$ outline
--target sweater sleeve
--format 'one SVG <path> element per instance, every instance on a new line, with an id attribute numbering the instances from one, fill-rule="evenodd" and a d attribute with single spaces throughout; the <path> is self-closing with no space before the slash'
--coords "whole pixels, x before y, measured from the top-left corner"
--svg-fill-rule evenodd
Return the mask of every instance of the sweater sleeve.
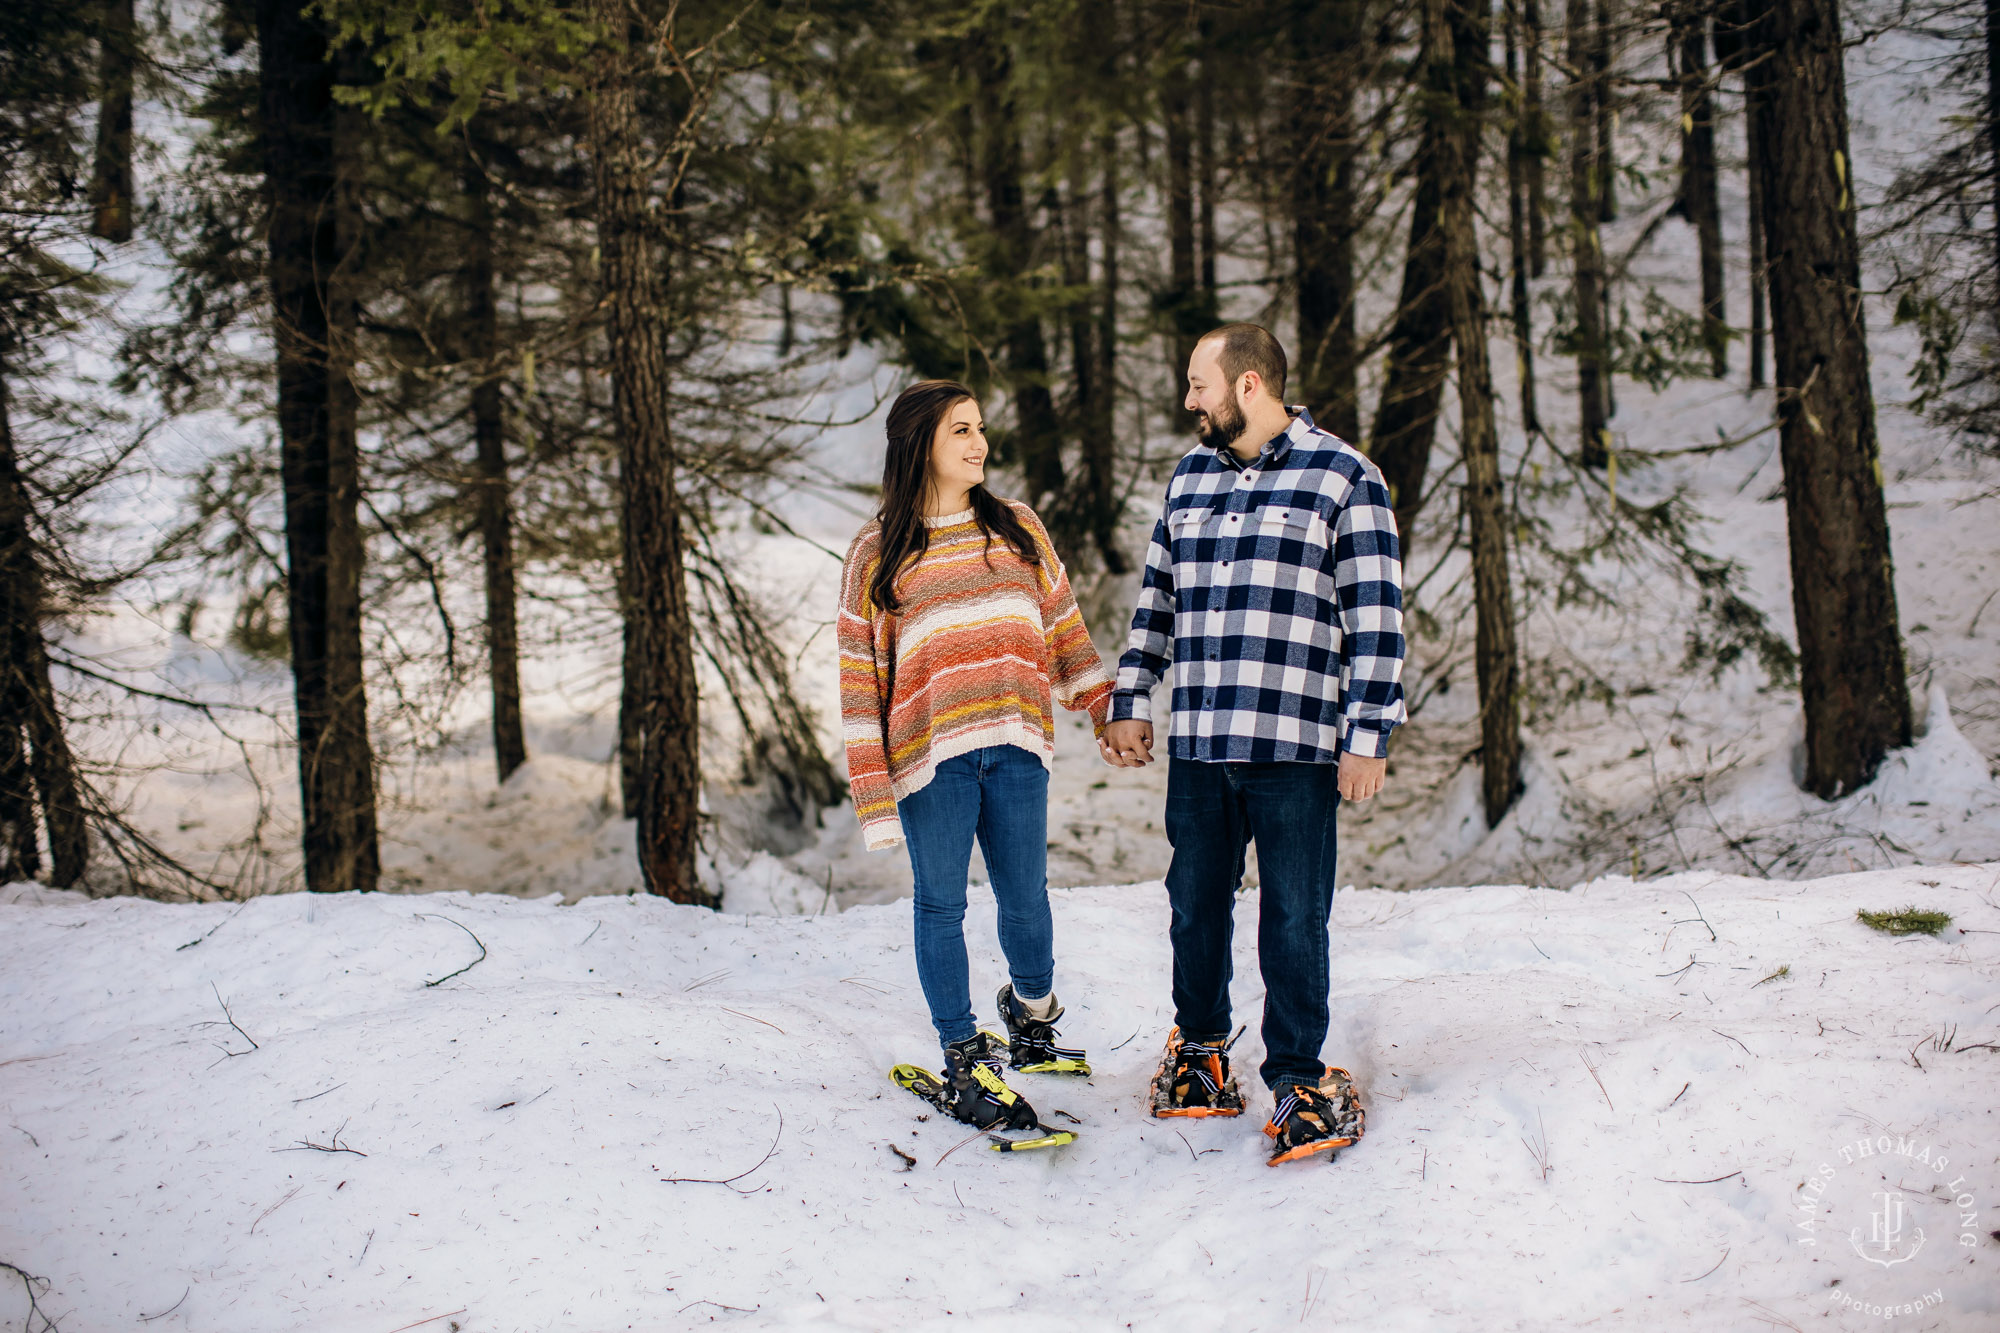
<path id="1" fill-rule="evenodd" d="M 904 841 L 889 772 L 885 730 L 890 672 L 877 651 L 877 620 L 881 614 L 867 594 L 878 545 L 871 530 L 864 530 L 851 546 L 845 564 L 837 623 L 841 709 L 850 789 L 867 850 L 884 850 Z"/>
<path id="2" fill-rule="evenodd" d="M 1106 723 L 1113 683 L 1099 656 L 1077 604 L 1064 567 L 1040 519 L 1025 505 L 1015 506 L 1035 539 L 1043 560 L 1041 615 L 1049 658 L 1052 689 L 1056 700 L 1068 710 L 1089 713 L 1095 733 L 1101 734 Z"/>

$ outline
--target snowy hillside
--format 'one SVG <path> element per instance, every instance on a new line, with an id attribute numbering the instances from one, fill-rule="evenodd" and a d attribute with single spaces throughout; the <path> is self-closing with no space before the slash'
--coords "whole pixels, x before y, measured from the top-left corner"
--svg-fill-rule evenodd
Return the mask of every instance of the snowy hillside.
<path id="1" fill-rule="evenodd" d="M 240 906 L 87 899 L 19 884 L 0 896 L 0 1259 L 37 1276 L 37 1306 L 61 1333 L 148 1328 L 222 1332 L 743 1328 L 905 1329 L 941 1317 L 970 1329 L 1832 1329 L 1975 1330 L 2000 1323 L 2000 1050 L 2000 863 L 1779 883 L 1701 873 L 1556 891 L 1511 887 L 1341 893 L 1336 900 L 1333 1058 L 1352 1067 L 1364 1089 L 1370 1133 L 1335 1161 L 1264 1167 L 1259 1096 L 1244 1121 L 1167 1124 L 1144 1116 L 1145 1084 L 1169 1019 L 1164 894 L 1158 883 L 1056 891 L 1060 991 L 1099 1071 L 1085 1084 L 1020 1076 L 1045 1116 L 1080 1121 L 1073 1147 L 1019 1158 L 996 1155 L 886 1082 L 888 1064 L 935 1054 L 914 980 L 906 902 L 822 917 L 718 915 L 644 898 L 592 896 L 574 906 L 489 896 L 264 897 Z M 1239 907 L 1238 1067 L 1257 1064 L 1254 894 Z M 1854 913 L 1913 906 L 1952 914 L 1941 937 L 1877 934 Z M 998 983 L 989 902 L 972 910 L 975 982 Z M 0 1271 L 0 1327 L 22 1326 L 27 1289 Z M 1903 1229 L 1886 1250 L 1870 1214 L 1898 1192 Z"/>

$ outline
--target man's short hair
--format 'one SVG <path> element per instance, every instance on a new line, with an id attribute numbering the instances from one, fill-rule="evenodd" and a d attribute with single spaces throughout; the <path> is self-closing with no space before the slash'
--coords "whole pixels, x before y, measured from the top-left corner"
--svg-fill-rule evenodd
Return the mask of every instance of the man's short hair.
<path id="1" fill-rule="evenodd" d="M 1282 402 L 1288 370 L 1287 357 L 1280 343 L 1266 328 L 1250 323 L 1230 323 L 1212 330 L 1202 336 L 1200 343 L 1218 343 L 1217 356 L 1223 374 L 1231 387 L 1246 372 L 1256 372 L 1272 396 Z"/>

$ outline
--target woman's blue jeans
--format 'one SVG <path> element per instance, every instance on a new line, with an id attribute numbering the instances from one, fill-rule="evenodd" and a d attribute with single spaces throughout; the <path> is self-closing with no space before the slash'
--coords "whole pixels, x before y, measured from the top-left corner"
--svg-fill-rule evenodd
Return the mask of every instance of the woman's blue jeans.
<path id="1" fill-rule="evenodd" d="M 1049 994 L 1053 980 L 1053 932 L 1046 877 L 1048 771 L 1039 756 L 1017 746 L 1001 744 L 943 760 L 929 783 L 897 804 L 914 878 L 915 953 L 919 977 L 941 1045 L 972 1038 L 978 1029 L 972 1012 L 963 928 L 971 850 L 976 836 L 997 902 L 999 940 L 1016 994 L 1033 997 Z"/>

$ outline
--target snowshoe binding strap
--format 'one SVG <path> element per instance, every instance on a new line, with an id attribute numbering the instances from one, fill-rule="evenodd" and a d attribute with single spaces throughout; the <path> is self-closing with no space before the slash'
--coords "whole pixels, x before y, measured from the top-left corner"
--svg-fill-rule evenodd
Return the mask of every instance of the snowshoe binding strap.
<path id="1" fill-rule="evenodd" d="M 1240 1116 L 1244 1103 L 1227 1065 L 1227 1052 L 1235 1039 L 1202 1041 L 1185 1038 L 1177 1027 L 1170 1034 L 1161 1064 L 1152 1084 L 1152 1114 L 1159 1118 L 1184 1117 Z"/>
<path id="2" fill-rule="evenodd" d="M 1058 1034 L 1054 1025 L 1064 1012 L 1058 1003 L 1047 1019 L 1039 1019 L 1028 1013 L 1010 984 L 1002 985 L 995 1002 L 1011 1036 L 1005 1044 L 1011 1068 L 1021 1072 L 1052 1073 L 1089 1076 L 1091 1068 L 1084 1050 L 1056 1045 Z"/>
<path id="3" fill-rule="evenodd" d="M 1325 1153 L 1333 1153 L 1356 1142 L 1365 1130 L 1365 1116 L 1345 1070 L 1329 1068 L 1319 1087 L 1291 1084 L 1280 1098 L 1263 1132 L 1274 1141 L 1268 1166 Z"/>

